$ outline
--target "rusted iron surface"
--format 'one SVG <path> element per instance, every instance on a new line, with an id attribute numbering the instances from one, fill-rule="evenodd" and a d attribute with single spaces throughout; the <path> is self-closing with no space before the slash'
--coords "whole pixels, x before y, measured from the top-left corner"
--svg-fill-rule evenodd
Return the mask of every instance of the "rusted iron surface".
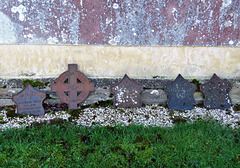
<path id="1" fill-rule="evenodd" d="M 78 71 L 77 70 L 77 64 L 69 64 L 68 67 L 68 71 L 65 72 L 61 74 L 57 80 L 57 82 L 51 85 L 51 90 L 55 92 L 57 92 L 57 94 L 61 101 L 68 104 L 68 108 L 71 109 L 77 109 L 77 105 L 86 99 L 90 91 L 94 91 L 94 84 L 89 82 L 89 81 L 85 75 L 82 72 Z"/>
<path id="2" fill-rule="evenodd" d="M 204 84 L 200 86 L 200 89 L 204 94 L 205 95 L 204 106 L 209 109 L 225 109 L 230 107 L 231 105 L 231 100 L 229 94 L 230 89 L 231 91 L 232 86 L 230 82 L 225 81 L 221 79 L 215 74 L 214 74 L 209 81 L 208 81 Z"/>
<path id="3" fill-rule="evenodd" d="M 118 83 L 110 87 L 110 92 L 114 94 L 114 106 L 117 107 L 141 107 L 142 105 L 140 94 L 143 89 L 143 87 L 142 85 L 137 83 L 132 80 L 125 74 L 125 75 L 122 80 Z"/>
<path id="4" fill-rule="evenodd" d="M 181 74 L 179 74 L 177 78 L 170 84 L 165 87 L 165 91 L 167 92 L 168 96 L 167 104 L 170 109 L 177 110 L 189 110 L 194 108 L 195 102 L 194 97 L 193 95 L 195 90 L 197 89 L 195 85 L 190 83 L 181 76 Z"/>
<path id="5" fill-rule="evenodd" d="M 48 0 L 2 0 L 0 3 L 0 43 L 13 44 L 23 43 L 26 44 L 88 44 L 111 45 L 153 45 L 176 46 L 240 46 L 240 0 L 198 0 L 194 1 L 190 0 L 139 0 L 135 1 L 127 0 Z"/>
<path id="6" fill-rule="evenodd" d="M 45 98 L 46 98 L 46 94 L 34 88 L 29 84 L 21 91 L 21 92 L 13 96 L 12 100 L 17 104 L 17 113 L 20 114 L 26 114 L 31 115 L 29 114 L 36 115 L 44 115 L 44 109 L 42 103 Z"/>

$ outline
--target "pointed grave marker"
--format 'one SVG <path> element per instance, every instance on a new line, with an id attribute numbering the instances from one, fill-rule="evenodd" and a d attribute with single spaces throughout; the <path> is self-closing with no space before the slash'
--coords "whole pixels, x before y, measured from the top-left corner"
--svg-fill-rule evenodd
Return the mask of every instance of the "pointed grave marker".
<path id="1" fill-rule="evenodd" d="M 61 74 L 57 80 L 57 82 L 51 85 L 51 90 L 54 92 L 56 92 L 61 101 L 68 104 L 68 108 L 71 109 L 77 109 L 77 105 L 86 99 L 90 91 L 94 91 L 94 84 L 89 82 L 89 81 L 85 75 L 82 72 L 78 71 L 77 70 L 77 64 L 69 64 L 68 67 L 68 71 L 65 72 Z"/>
<path id="2" fill-rule="evenodd" d="M 140 98 L 140 94 L 143 89 L 143 87 L 142 85 L 137 83 L 132 80 L 125 74 L 125 75 L 122 80 L 118 83 L 110 87 L 110 92 L 114 94 L 114 107 L 141 107 L 142 105 L 142 103 Z"/>
<path id="3" fill-rule="evenodd" d="M 205 95 L 204 106 L 209 109 L 225 109 L 230 107 L 231 105 L 231 100 L 229 95 L 229 91 L 230 91 L 232 87 L 231 83 L 221 79 L 214 73 L 210 80 L 200 86 L 200 89 L 204 94 Z"/>
<path id="4" fill-rule="evenodd" d="M 181 74 L 179 74 L 177 78 L 170 84 L 165 87 L 165 91 L 167 92 L 168 96 L 167 104 L 170 109 L 177 110 L 189 110 L 194 108 L 195 102 L 193 94 L 196 89 L 196 87 L 195 85 L 190 83 L 181 76 Z"/>
<path id="5" fill-rule="evenodd" d="M 20 114 L 26 114 L 31 115 L 29 114 L 36 115 L 44 115 L 44 109 L 42 103 L 45 98 L 46 98 L 46 94 L 34 88 L 29 84 L 27 84 L 27 85 L 22 91 L 17 94 L 13 96 L 12 100 L 17 104 L 17 113 Z"/>

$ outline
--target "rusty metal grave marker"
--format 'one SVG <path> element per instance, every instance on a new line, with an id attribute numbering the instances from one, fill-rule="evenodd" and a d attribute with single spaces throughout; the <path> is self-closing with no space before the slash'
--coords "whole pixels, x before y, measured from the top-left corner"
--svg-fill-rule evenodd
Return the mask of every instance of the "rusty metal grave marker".
<path id="1" fill-rule="evenodd" d="M 221 79 L 214 73 L 210 80 L 200 86 L 200 89 L 204 94 L 205 95 L 204 106 L 209 109 L 225 109 L 230 107 L 231 105 L 231 100 L 229 95 L 229 91 L 230 91 L 232 87 L 231 83 L 228 82 Z"/>
<path id="2" fill-rule="evenodd" d="M 12 100 L 17 104 L 17 113 L 20 114 L 26 114 L 31 115 L 29 114 L 36 115 L 44 115 L 44 109 L 42 103 L 45 98 L 46 98 L 46 94 L 34 88 L 29 84 L 28 84 L 22 91 L 17 94 L 13 96 Z"/>
<path id="3" fill-rule="evenodd" d="M 114 94 L 114 107 L 141 107 L 142 105 L 142 103 L 140 98 L 140 94 L 143 89 L 143 87 L 142 85 L 137 83 L 132 80 L 125 74 L 125 75 L 122 80 L 118 83 L 110 87 L 110 92 Z"/>
<path id="4" fill-rule="evenodd" d="M 190 83 L 181 76 L 181 74 L 179 74 L 177 78 L 170 84 L 165 87 L 165 91 L 167 92 L 168 96 L 167 104 L 170 109 L 177 110 L 189 110 L 194 108 L 195 102 L 193 94 L 196 89 L 196 87 L 195 85 Z"/>
<path id="5" fill-rule="evenodd" d="M 77 70 L 77 64 L 69 64 L 68 67 L 68 71 L 65 72 L 61 74 L 57 80 L 57 82 L 51 85 L 51 90 L 54 92 L 56 92 L 61 101 L 68 104 L 68 108 L 71 109 L 77 109 L 77 105 L 86 99 L 90 91 L 94 91 L 94 84 L 89 82 L 89 81 L 85 75 L 82 72 L 78 71 Z"/>

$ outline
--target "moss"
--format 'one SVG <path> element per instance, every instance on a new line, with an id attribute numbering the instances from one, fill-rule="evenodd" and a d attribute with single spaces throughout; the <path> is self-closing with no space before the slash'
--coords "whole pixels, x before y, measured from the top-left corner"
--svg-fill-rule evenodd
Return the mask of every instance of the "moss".
<path id="1" fill-rule="evenodd" d="M 43 89 L 47 87 L 48 85 L 49 87 L 50 82 L 49 81 L 43 82 L 38 80 L 34 81 L 30 79 L 26 79 L 22 81 L 22 86 L 25 87 L 27 87 L 25 86 L 29 83 L 32 87 L 36 87 L 40 89 Z"/>
<path id="2" fill-rule="evenodd" d="M 174 124 L 181 123 L 185 123 L 187 120 L 181 117 L 173 117 L 175 118 L 170 118 L 172 119 Z"/>
<path id="3" fill-rule="evenodd" d="M 160 78 L 160 76 L 153 76 L 154 80 L 156 78 Z"/>
<path id="4" fill-rule="evenodd" d="M 156 110 L 158 108 L 156 106 L 152 106 L 151 109 Z"/>
<path id="5" fill-rule="evenodd" d="M 111 92 L 109 96 L 111 98 L 114 96 Z"/>
<path id="6" fill-rule="evenodd" d="M 111 98 L 110 100 L 100 101 L 98 101 L 98 102 L 91 105 L 90 108 L 106 107 L 111 107 L 113 105 L 113 101 Z"/>
<path id="7" fill-rule="evenodd" d="M 81 109 L 71 109 L 73 110 L 69 110 L 66 112 L 72 116 L 69 118 L 70 122 L 72 119 L 78 119 L 81 113 L 82 114 L 83 114 L 83 110 Z"/>
<path id="8" fill-rule="evenodd" d="M 0 120 L 3 120 L 3 116 L 0 116 Z"/>
<path id="9" fill-rule="evenodd" d="M 47 87 L 48 86 L 50 86 L 50 82 L 48 81 L 47 81 L 43 84 Z"/>
<path id="10" fill-rule="evenodd" d="M 200 91 L 200 85 L 203 83 L 200 83 L 200 81 L 196 79 L 194 79 L 190 82 L 196 85 L 197 87 L 197 91 Z"/>
<path id="11" fill-rule="evenodd" d="M 22 118 L 27 116 L 27 114 L 19 114 L 15 113 L 15 107 L 9 106 L 7 106 L 3 109 L 7 111 L 6 115 L 7 115 L 8 118 L 12 118 L 17 117 Z"/>
<path id="12" fill-rule="evenodd" d="M 174 114 L 174 111 L 172 110 L 169 111 L 169 115 L 171 118 Z"/>
<path id="13" fill-rule="evenodd" d="M 159 88 L 153 87 L 154 88 L 148 87 L 143 87 L 144 90 L 151 90 L 149 89 L 160 90 L 158 89 L 163 90 L 165 90 L 163 88 Z"/>
<path id="14" fill-rule="evenodd" d="M 236 111 L 240 111 L 240 104 L 236 104 L 235 106 L 234 104 L 233 110 Z"/>
<path id="15" fill-rule="evenodd" d="M 5 121 L 0 121 L 0 124 L 4 124 L 8 122 Z"/>
<path id="16" fill-rule="evenodd" d="M 118 109 L 119 113 L 125 113 L 125 110 L 124 110 L 120 108 Z"/>
<path id="17" fill-rule="evenodd" d="M 46 95 L 46 99 L 54 99 L 50 96 L 51 95 L 47 93 Z"/>
<path id="18" fill-rule="evenodd" d="M 165 108 L 167 108 L 167 106 L 168 108 L 167 103 L 163 103 L 161 106 Z"/>

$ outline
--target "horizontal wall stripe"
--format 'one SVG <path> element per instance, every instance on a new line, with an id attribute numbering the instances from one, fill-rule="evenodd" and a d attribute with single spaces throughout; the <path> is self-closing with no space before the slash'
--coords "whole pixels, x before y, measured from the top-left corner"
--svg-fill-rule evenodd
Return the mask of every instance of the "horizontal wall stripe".
<path id="1" fill-rule="evenodd" d="M 122 77 L 126 74 L 128 74 L 130 78 L 152 78 L 155 76 L 159 76 L 172 79 L 174 79 L 180 72 L 184 78 L 210 78 L 214 72 L 221 78 L 240 78 L 240 48 L 220 47 L 161 47 L 139 46 L 134 47 L 118 46 L 105 46 L 87 45 L 83 46 L 49 45 L 0 45 L 0 78 L 38 78 L 57 77 L 63 72 L 67 70 L 69 64 L 73 63 L 78 65 L 79 69 L 88 77 Z"/>

